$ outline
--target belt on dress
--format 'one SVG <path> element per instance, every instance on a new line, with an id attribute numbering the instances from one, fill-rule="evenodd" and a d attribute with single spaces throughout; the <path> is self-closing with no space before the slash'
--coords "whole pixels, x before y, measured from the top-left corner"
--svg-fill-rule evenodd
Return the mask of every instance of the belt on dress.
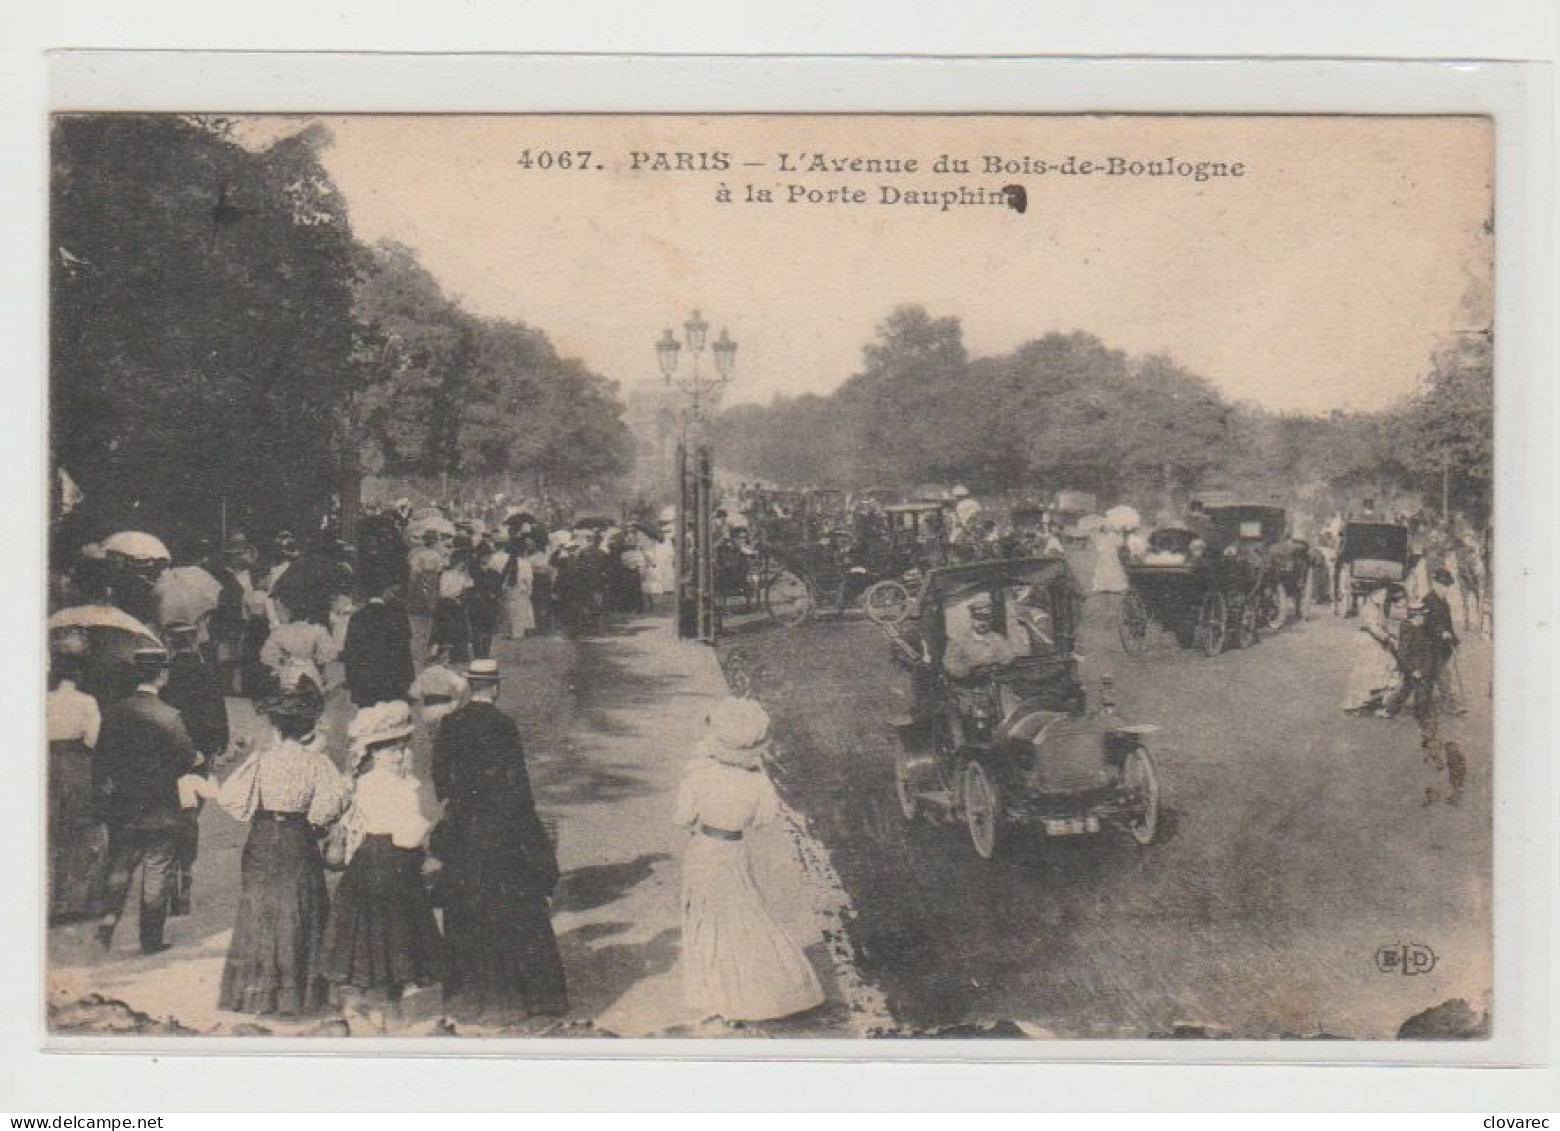
<path id="1" fill-rule="evenodd" d="M 743 840 L 743 831 L 730 830 L 701 824 L 698 831 L 703 835 L 716 839 L 731 841 L 738 841 Z"/>
<path id="2" fill-rule="evenodd" d="M 425 706 L 429 706 L 446 704 L 454 702 L 454 697 L 447 695 L 424 695 L 421 700 Z"/>
<path id="3" fill-rule="evenodd" d="M 257 809 L 254 814 L 254 821 L 269 821 L 279 823 L 305 822 L 307 814 L 301 811 L 276 811 L 265 809 Z"/>

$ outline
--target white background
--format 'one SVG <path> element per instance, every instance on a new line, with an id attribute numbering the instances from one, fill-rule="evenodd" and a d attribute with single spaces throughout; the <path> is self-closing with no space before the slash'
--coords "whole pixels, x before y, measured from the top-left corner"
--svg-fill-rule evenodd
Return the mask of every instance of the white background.
<path id="1" fill-rule="evenodd" d="M 1511 1114 L 1560 1108 L 1555 1070 L 1117 1066 L 552 1062 L 357 1059 L 39 1054 L 36 772 L 41 708 L 44 330 L 46 326 L 46 50 L 66 47 L 414 51 L 561 51 L 1121 55 L 1199 56 L 1236 55 L 1554 59 L 1556 12 L 1547 3 L 1309 3 L 1293 17 L 1248 3 L 1059 3 L 1026 14 L 1017 3 L 779 4 L 443 4 L 420 9 L 276 1 L 226 10 L 214 5 L 39 3 L 5 17 L 0 75 L 5 120 L 3 236 L 5 398 L 0 424 L 12 474 L 0 478 L 13 543 L 0 560 L 6 595 L 0 623 L 8 714 L 27 724 L 10 731 L 12 768 L 0 797 L 0 870 L 6 890 L 0 929 L 0 1111 L 58 1112 L 259 1109 L 759 1108 L 1344 1109 L 1439 1109 Z M 1502 440 L 1523 434 L 1523 450 L 1504 450 L 1502 537 L 1521 537 L 1504 556 L 1533 592 L 1552 592 L 1554 536 L 1553 226 L 1523 227 L 1528 269 L 1500 301 L 1542 302 L 1515 402 L 1502 369 Z M 1502 685 L 1520 673 L 1530 707 L 1554 703 L 1552 599 L 1533 603 L 1523 654 L 1502 653 Z M 1552 778 L 1544 794 L 1528 800 L 1529 857 L 1552 864 L 1521 887 L 1501 887 L 1501 904 L 1533 916 L 1554 906 Z M 295 76 L 274 89 L 310 109 L 334 109 Z M 1289 81 L 1294 109 L 1315 108 L 1329 87 Z M 1558 743 L 1551 732 L 1529 731 L 1525 755 L 1553 759 Z M 453 108 L 471 108 L 496 92 L 479 84 L 458 92 Z M 1523 523 L 1512 522 L 1512 489 L 1522 490 Z M 701 78 L 695 73 L 678 90 L 696 98 Z M 1514 402 L 1523 410 L 1518 433 L 1508 415 Z M 1553 1012 L 1546 1058 L 1554 1057 Z"/>

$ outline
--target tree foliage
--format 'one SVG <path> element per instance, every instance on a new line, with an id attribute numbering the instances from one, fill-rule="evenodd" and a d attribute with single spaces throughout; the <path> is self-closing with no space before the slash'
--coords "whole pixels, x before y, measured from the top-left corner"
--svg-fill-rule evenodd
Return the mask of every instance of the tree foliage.
<path id="1" fill-rule="evenodd" d="M 962 482 L 981 492 L 1045 492 L 1065 487 L 1095 491 L 1106 501 L 1129 500 L 1145 505 L 1183 501 L 1200 486 L 1221 482 L 1262 498 L 1307 487 L 1330 495 L 1340 504 L 1390 488 L 1416 489 L 1438 506 L 1440 475 L 1448 467 L 1454 505 L 1476 516 L 1486 514 L 1491 481 L 1493 383 L 1487 337 L 1473 336 L 1435 355 L 1420 393 L 1403 406 L 1378 413 L 1282 414 L 1228 401 L 1209 382 L 1162 355 L 1133 357 L 1086 332 L 1048 333 L 1002 356 L 969 358 L 957 318 L 934 318 L 918 306 L 892 311 L 863 353 L 863 368 L 831 395 L 778 399 L 767 406 L 734 406 L 717 421 L 723 460 L 737 472 L 783 483 L 903 488 L 927 481 Z"/>
<path id="2" fill-rule="evenodd" d="M 51 228 L 52 354 L 51 442 L 54 460 L 77 481 L 87 500 L 72 522 L 87 535 L 138 525 L 175 537 L 216 536 L 222 520 L 255 533 L 310 526 L 362 473 L 382 470 L 450 476 L 521 474 L 569 484 L 610 477 L 625 471 L 631 447 L 614 385 L 557 353 L 544 332 L 516 321 L 477 318 L 449 299 L 406 246 L 365 247 L 353 237 L 344 202 L 319 158 L 330 134 L 314 125 L 256 150 L 239 144 L 228 121 L 157 115 L 60 116 L 54 127 Z"/>

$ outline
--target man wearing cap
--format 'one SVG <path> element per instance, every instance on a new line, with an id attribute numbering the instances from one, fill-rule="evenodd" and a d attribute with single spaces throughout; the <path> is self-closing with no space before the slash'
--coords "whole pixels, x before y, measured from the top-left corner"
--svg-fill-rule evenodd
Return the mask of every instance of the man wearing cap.
<path id="1" fill-rule="evenodd" d="M 565 974 L 550 918 L 549 899 L 560 877 L 554 847 L 536 811 L 518 731 L 512 719 L 497 707 L 501 679 L 495 660 L 474 660 L 467 670 L 472 700 L 443 719 L 435 741 L 432 771 L 437 796 L 447 804 L 434 851 L 443 864 L 447 886 L 444 927 L 455 971 L 449 985 L 452 1008 L 459 1014 L 502 1014 L 518 1008 L 528 1015 L 561 1015 L 568 1010 Z"/>
<path id="2" fill-rule="evenodd" d="M 109 863 L 104 902 L 106 913 L 97 933 L 98 942 L 108 951 L 129 893 L 131 879 L 138 865 L 142 868 L 139 943 L 144 955 L 167 949 L 163 936 L 183 821 L 178 780 L 197 766 L 198 755 L 178 712 L 159 697 L 168 679 L 169 654 L 159 647 L 137 650 L 134 661 L 138 687 L 133 694 L 108 708 L 104 715 L 98 753 L 108 781 L 107 822 L 109 833 Z"/>
<path id="3" fill-rule="evenodd" d="M 1437 648 L 1436 688 L 1447 710 L 1454 714 L 1463 713 L 1447 675 L 1454 671 L 1455 653 L 1460 641 L 1455 630 L 1455 623 L 1450 603 L 1443 593 L 1456 583 L 1449 570 L 1439 567 L 1432 575 L 1433 584 L 1424 595 L 1425 629 Z"/>
<path id="4" fill-rule="evenodd" d="M 217 760 L 225 752 L 229 738 L 229 724 L 220 676 L 205 661 L 198 651 L 196 627 L 187 623 L 175 622 L 167 627 L 171 652 L 167 681 L 160 694 L 161 699 L 178 712 L 198 756 L 197 774 L 208 777 Z M 199 805 L 182 810 L 170 914 L 177 916 L 189 914 L 193 863 L 198 853 Z"/>

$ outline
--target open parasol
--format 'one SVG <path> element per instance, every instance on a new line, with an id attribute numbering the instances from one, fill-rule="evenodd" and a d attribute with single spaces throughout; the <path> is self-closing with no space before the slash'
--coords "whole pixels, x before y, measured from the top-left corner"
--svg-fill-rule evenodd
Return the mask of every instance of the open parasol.
<path id="1" fill-rule="evenodd" d="M 74 630 L 89 630 L 100 629 L 115 630 L 143 638 L 147 645 L 160 645 L 161 641 L 154 632 L 140 621 L 114 606 L 104 605 L 84 605 L 63 609 L 50 616 L 46 625 L 50 632 Z"/>
<path id="2" fill-rule="evenodd" d="M 198 566 L 185 566 L 165 570 L 153 587 L 152 593 L 158 612 L 158 620 L 164 626 L 180 622 L 195 624 L 217 608 L 221 592 L 221 584 L 209 572 Z"/>
<path id="3" fill-rule="evenodd" d="M 136 531 L 124 531 L 112 535 L 103 541 L 101 545 L 104 552 L 140 560 L 171 560 L 171 556 L 165 544 L 153 535 Z"/>

